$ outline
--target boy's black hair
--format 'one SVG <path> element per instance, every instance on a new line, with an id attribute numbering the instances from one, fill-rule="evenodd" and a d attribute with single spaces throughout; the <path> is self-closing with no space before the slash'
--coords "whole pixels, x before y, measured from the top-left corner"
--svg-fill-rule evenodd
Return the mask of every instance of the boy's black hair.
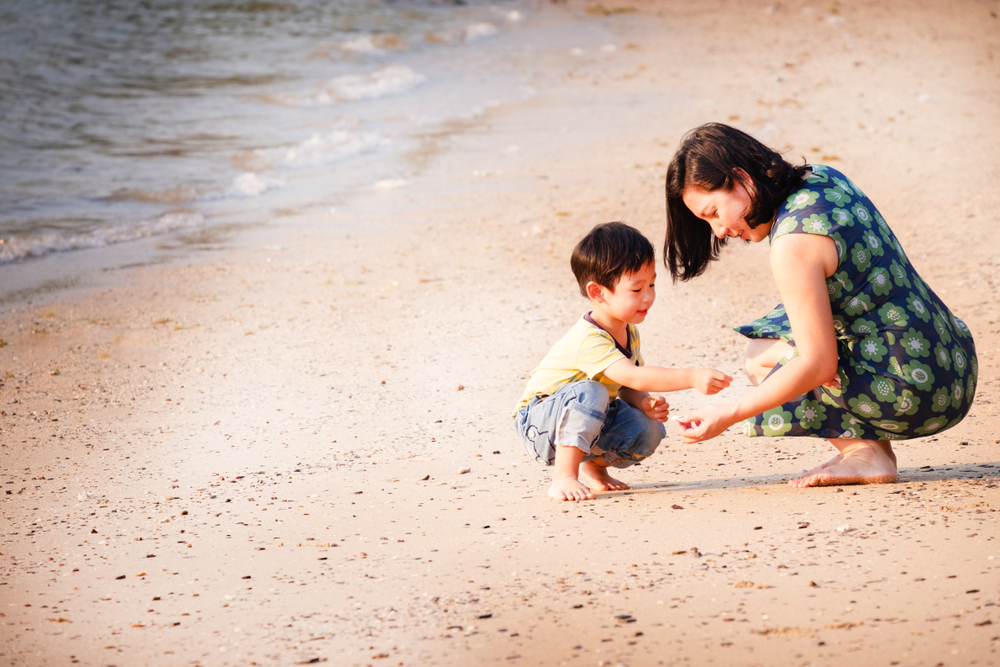
<path id="1" fill-rule="evenodd" d="M 807 168 L 804 164 L 795 166 L 786 161 L 780 154 L 744 132 L 720 123 L 708 123 L 692 130 L 683 138 L 679 148 L 668 167 L 665 186 L 667 227 L 664 248 L 664 261 L 674 281 L 687 281 L 703 273 L 717 257 L 728 239 L 719 239 L 713 235 L 710 226 L 692 213 L 683 202 L 682 195 L 685 187 L 692 185 L 710 192 L 718 190 L 731 191 L 737 182 L 746 189 L 752 201 L 744 216 L 748 226 L 752 229 L 773 219 L 781 202 L 800 185 Z"/>
<path id="2" fill-rule="evenodd" d="M 610 222 L 595 226 L 574 248 L 571 258 L 571 268 L 578 282 L 581 294 L 587 298 L 586 285 L 591 281 L 613 291 L 622 276 L 636 273 L 648 264 L 655 262 L 655 252 L 653 246 L 643 234 L 634 228 L 621 222 Z"/>

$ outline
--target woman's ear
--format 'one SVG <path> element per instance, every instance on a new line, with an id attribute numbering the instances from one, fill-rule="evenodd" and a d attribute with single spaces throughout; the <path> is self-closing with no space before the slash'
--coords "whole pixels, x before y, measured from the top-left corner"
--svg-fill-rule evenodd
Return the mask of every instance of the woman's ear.
<path id="1" fill-rule="evenodd" d="M 756 189 L 753 180 L 747 172 L 741 168 L 737 167 L 734 167 L 732 173 L 734 179 L 740 183 L 750 196 L 752 199 L 756 194 Z"/>
<path id="2" fill-rule="evenodd" d="M 586 290 L 588 298 L 599 303 L 603 303 L 604 299 L 603 288 L 594 281 L 589 281 L 586 286 Z"/>

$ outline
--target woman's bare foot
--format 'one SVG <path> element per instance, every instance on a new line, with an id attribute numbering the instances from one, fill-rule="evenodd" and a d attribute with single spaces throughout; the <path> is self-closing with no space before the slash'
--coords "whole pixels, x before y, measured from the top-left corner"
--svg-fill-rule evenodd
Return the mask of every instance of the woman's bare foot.
<path id="1" fill-rule="evenodd" d="M 603 466 L 593 461 L 589 461 L 581 464 L 580 469 L 593 483 L 590 489 L 602 491 L 625 490 L 631 488 L 626 484 L 610 476 L 607 471 L 607 466 Z"/>
<path id="2" fill-rule="evenodd" d="M 571 501 L 594 500 L 595 496 L 588 487 L 583 484 L 575 477 L 560 477 L 554 479 L 548 491 L 549 497 L 559 501 Z"/>
<path id="3" fill-rule="evenodd" d="M 808 471 L 804 471 L 800 477 L 807 477 L 818 473 L 822 470 L 838 463 L 843 460 L 843 455 L 839 453 L 837 455 L 828 461 Z"/>
<path id="4" fill-rule="evenodd" d="M 790 486 L 800 488 L 829 485 L 868 484 L 881 484 L 894 482 L 897 477 L 896 458 L 888 441 L 858 440 L 830 440 L 840 451 L 839 455 L 825 464 L 803 474 L 800 478 L 788 481 Z"/>

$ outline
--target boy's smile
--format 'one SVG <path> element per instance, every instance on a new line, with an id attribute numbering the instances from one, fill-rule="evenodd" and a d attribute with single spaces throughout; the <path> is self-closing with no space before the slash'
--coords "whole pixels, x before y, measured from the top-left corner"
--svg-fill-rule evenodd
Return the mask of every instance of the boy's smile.
<path id="1" fill-rule="evenodd" d="M 625 324 L 638 324 L 643 322 L 655 300 L 655 283 L 656 275 L 654 263 L 650 262 L 633 274 L 626 274 L 621 277 L 613 290 L 592 283 L 589 292 L 593 306 L 592 317 L 617 339 L 624 336 Z"/>

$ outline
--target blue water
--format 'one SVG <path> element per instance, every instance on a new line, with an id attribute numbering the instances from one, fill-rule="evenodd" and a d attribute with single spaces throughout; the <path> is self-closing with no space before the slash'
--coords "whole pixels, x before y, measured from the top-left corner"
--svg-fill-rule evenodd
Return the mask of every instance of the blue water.
<path id="1" fill-rule="evenodd" d="M 525 81 L 503 67 L 489 50 L 525 26 L 532 2 L 439 2 L 412 0 L 282 0 L 278 1 L 138 0 L 8 0 L 0 4 L 0 263 L 212 225 L 214 219 L 249 202 L 264 220 L 270 207 L 293 200 L 300 208 L 336 206 L 363 179 L 393 179 L 391 158 L 419 128 L 481 113 L 484 108 L 532 94 Z"/>

